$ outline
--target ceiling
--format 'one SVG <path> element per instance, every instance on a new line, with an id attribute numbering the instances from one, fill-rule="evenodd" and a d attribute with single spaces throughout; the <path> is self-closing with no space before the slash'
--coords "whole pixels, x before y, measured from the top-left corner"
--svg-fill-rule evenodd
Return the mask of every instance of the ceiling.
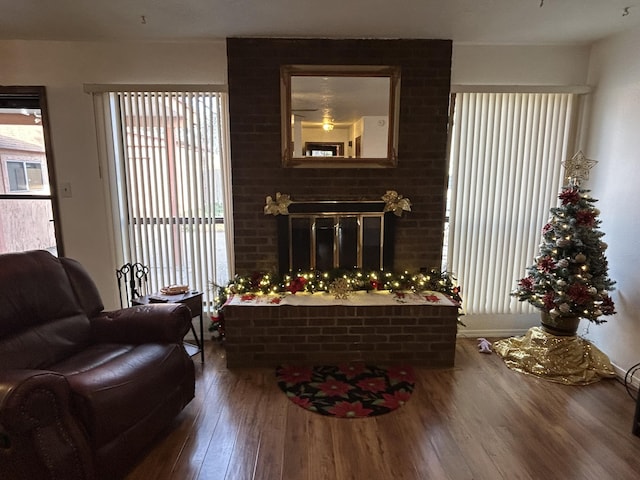
<path id="1" fill-rule="evenodd" d="M 422 38 L 451 39 L 455 42 L 493 44 L 587 44 L 640 24 L 640 0 L 341 0 L 306 1 L 301 0 L 0 0 L 0 39 L 96 41 L 173 41 L 219 39 L 231 37 L 406 38 Z"/>

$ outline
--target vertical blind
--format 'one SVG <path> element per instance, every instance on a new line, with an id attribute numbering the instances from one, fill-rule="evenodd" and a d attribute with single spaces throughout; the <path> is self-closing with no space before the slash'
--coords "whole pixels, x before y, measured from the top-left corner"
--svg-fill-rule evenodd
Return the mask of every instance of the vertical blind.
<path id="1" fill-rule="evenodd" d="M 464 306 L 467 314 L 519 313 L 532 311 L 530 306 L 510 296 L 517 280 L 524 276 L 526 267 L 532 263 L 541 238 L 541 228 L 547 221 L 550 207 L 555 206 L 562 183 L 561 164 L 569 155 L 575 94 L 560 93 L 457 93 L 455 99 L 450 155 L 449 232 L 446 255 L 448 264 L 446 268 L 456 276 L 464 292 Z"/>
<path id="2" fill-rule="evenodd" d="M 121 262 L 141 262 L 150 268 L 149 291 L 157 291 L 164 286 L 178 284 L 203 292 L 205 308 L 213 304 L 215 290 L 211 285 L 227 283 L 233 254 L 232 243 L 228 239 L 231 230 L 229 165 L 227 151 L 226 94 L 219 92 L 157 92 L 134 91 L 103 93 L 102 104 L 107 107 L 113 145 L 112 184 L 116 222 L 116 235 L 120 237 Z"/>

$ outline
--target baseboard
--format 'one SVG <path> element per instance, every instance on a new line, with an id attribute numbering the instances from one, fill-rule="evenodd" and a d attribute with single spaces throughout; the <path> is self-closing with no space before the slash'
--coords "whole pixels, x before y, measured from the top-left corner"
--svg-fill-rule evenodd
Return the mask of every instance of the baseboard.
<path id="1" fill-rule="evenodd" d="M 637 392 L 640 390 L 640 370 L 638 370 L 635 375 L 635 376 L 630 379 L 629 386 L 631 389 Z M 614 370 L 616 375 L 622 383 L 624 383 L 626 374 L 627 374 L 627 370 L 623 369 L 614 363 L 612 361 L 612 366 Z"/>
<path id="2" fill-rule="evenodd" d="M 460 327 L 457 334 L 457 337 L 462 338 L 502 338 L 516 336 L 521 336 L 525 334 L 529 329 L 499 329 L 489 330 L 485 329 L 479 330 L 474 330 L 468 329 L 464 327 Z"/>

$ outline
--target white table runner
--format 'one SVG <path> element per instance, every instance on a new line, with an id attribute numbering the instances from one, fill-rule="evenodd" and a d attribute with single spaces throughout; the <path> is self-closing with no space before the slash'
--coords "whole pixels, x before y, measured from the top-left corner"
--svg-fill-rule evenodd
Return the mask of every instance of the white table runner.
<path id="1" fill-rule="evenodd" d="M 456 302 L 442 293 L 429 291 L 410 293 L 381 291 L 356 291 L 349 294 L 347 299 L 336 299 L 334 295 L 326 292 L 312 293 L 305 292 L 274 294 L 256 294 L 252 293 L 242 294 L 237 294 L 230 296 L 225 305 L 242 306 L 279 306 L 283 305 L 298 306 L 325 306 L 334 305 L 359 306 L 412 305 L 459 306 Z"/>

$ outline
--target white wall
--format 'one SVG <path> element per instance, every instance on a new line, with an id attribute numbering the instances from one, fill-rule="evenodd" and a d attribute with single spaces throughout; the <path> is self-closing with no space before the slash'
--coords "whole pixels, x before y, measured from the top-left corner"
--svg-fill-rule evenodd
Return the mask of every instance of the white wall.
<path id="1" fill-rule="evenodd" d="M 454 44 L 452 60 L 452 85 L 528 85 L 565 86 L 586 85 L 589 62 L 590 48 L 586 46 L 509 46 Z M 533 314 L 471 315 L 461 318 L 467 326 L 459 329 L 459 335 L 472 337 L 485 336 L 495 336 L 499 337 L 522 334 L 533 326 L 539 325 L 540 321 L 539 313 Z M 513 279 L 513 287 L 515 288 L 517 279 Z M 464 306 L 464 285 L 462 285 L 463 299 Z"/>
<path id="2" fill-rule="evenodd" d="M 60 198 L 62 233 L 65 255 L 79 260 L 87 269 L 96 282 L 107 308 L 118 306 L 114 269 L 115 264 L 108 227 L 109 223 L 98 159 L 92 98 L 83 91 L 83 84 L 90 83 L 186 84 L 223 84 L 227 83 L 226 60 L 226 42 L 222 41 L 191 43 L 109 43 L 0 41 L 0 85 L 45 85 L 47 91 L 54 161 L 58 183 L 71 182 L 73 198 Z"/>
<path id="3" fill-rule="evenodd" d="M 549 85 L 560 86 L 585 84 L 588 68 L 590 50 L 588 46 L 509 46 L 454 44 L 452 56 L 452 76 L 451 83 L 455 85 Z"/>
<path id="4" fill-rule="evenodd" d="M 388 154 L 388 133 L 389 131 L 388 116 L 364 116 L 362 119 L 363 126 L 362 139 L 362 149 L 361 156 L 364 158 L 386 158 Z"/>
<path id="5" fill-rule="evenodd" d="M 610 277 L 617 282 L 617 289 L 612 294 L 618 314 L 606 318 L 610 321 L 603 325 L 591 327 L 589 338 L 608 354 L 615 365 L 624 371 L 640 361 L 640 216 L 638 209 L 640 200 L 640 87 L 640 27 L 597 44 L 593 47 L 588 82 L 597 86 L 592 96 L 590 121 L 587 133 L 588 139 L 584 152 L 588 158 L 600 162 L 590 171 L 590 181 L 584 185 L 591 190 L 591 195 L 599 200 L 597 207 L 601 210 L 602 230 L 609 247 L 606 253 L 609 261 Z"/>

